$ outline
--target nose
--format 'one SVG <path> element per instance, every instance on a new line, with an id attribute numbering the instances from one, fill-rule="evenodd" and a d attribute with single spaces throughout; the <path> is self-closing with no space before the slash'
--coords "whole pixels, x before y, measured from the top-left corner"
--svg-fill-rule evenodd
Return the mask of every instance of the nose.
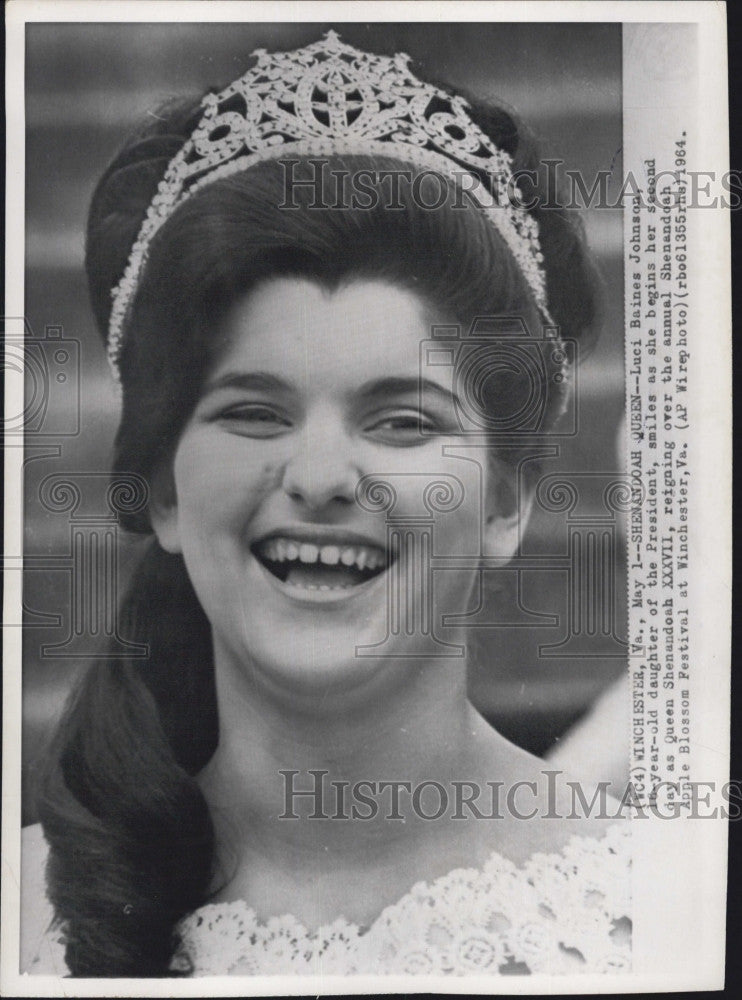
<path id="1" fill-rule="evenodd" d="M 355 488 L 361 476 L 357 463 L 357 445 L 351 438 L 339 417 L 326 411 L 318 411 L 307 418 L 302 434 L 296 436 L 293 449 L 285 464 L 282 488 L 293 501 L 311 510 L 319 510 L 331 504 L 349 505 L 354 502 Z"/>

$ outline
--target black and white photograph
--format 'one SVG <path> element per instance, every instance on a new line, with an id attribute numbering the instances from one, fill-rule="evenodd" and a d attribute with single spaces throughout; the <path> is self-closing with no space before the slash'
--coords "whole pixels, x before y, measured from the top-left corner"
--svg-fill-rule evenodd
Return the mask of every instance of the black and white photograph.
<path id="1" fill-rule="evenodd" d="M 705 471 L 727 448 L 726 395 L 710 384 L 697 345 L 700 291 L 719 282 L 718 358 L 727 358 L 724 221 L 741 186 L 702 136 L 701 68 L 724 28 L 706 4 L 668 4 L 666 23 L 627 4 L 583 4 L 584 18 L 556 16 L 560 4 L 332 4 L 151 4 L 8 6 L 20 54 L 9 61 L 9 164 L 8 298 L 5 313 L 6 444 L 5 685 L 3 864 L 4 945 L 3 982 L 28 995 L 186 995 L 176 981 L 206 978 L 216 995 L 420 992 L 516 993 L 701 989 L 723 981 L 724 835 L 740 794 L 728 782 L 726 483 L 721 475 L 715 518 L 694 518 Z M 672 862 L 692 856 L 698 883 L 682 902 Z M 714 579 L 700 551 L 716 531 L 721 542 Z M 672 966 L 666 965 L 687 939 L 698 950 Z"/>

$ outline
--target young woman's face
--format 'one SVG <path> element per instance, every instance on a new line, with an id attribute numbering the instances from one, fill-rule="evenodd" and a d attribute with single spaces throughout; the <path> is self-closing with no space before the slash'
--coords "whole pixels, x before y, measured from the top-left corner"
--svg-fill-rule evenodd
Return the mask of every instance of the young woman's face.
<path id="1" fill-rule="evenodd" d="M 168 498 L 154 503 L 153 522 L 165 548 L 182 552 L 192 583 L 213 628 L 217 664 L 225 657 L 256 679 L 288 692 L 347 690 L 381 675 L 397 655 L 415 653 L 409 663 L 431 651 L 431 632 L 450 642 L 452 629 L 441 628 L 441 614 L 466 611 L 487 521 L 487 464 L 483 450 L 456 448 L 471 442 L 460 431 L 452 396 L 450 365 L 421 365 L 421 342 L 430 337 L 431 316 L 415 293 L 384 282 L 361 279 L 330 293 L 308 279 L 284 278 L 265 283 L 233 306 L 220 330 L 227 345 L 208 375 L 201 398 L 182 434 L 174 458 Z M 463 556 L 427 580 L 425 538 L 430 539 L 432 557 Z M 392 509 L 383 501 L 393 494 L 369 486 L 368 475 L 389 483 L 397 498 Z M 369 657 L 357 648 L 384 642 L 381 656 Z M 401 531 L 402 546 L 390 543 L 391 534 Z"/>

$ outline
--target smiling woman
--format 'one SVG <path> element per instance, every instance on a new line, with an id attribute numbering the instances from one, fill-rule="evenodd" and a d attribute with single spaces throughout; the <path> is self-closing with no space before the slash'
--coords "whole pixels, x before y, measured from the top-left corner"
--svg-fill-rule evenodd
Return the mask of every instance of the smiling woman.
<path id="1" fill-rule="evenodd" d="M 347 703 L 351 688 L 371 682 L 379 672 L 379 660 L 355 657 L 356 648 L 376 639 L 386 599 L 386 571 L 405 554 L 387 549 L 385 519 L 355 503 L 356 485 L 371 472 L 398 481 L 397 516 L 416 515 L 420 477 L 431 482 L 456 470 L 468 502 L 437 524 L 437 552 L 444 556 L 463 554 L 480 529 L 480 466 L 445 456 L 441 447 L 467 443 L 456 421 L 453 399 L 440 369 L 420 370 L 419 349 L 430 328 L 425 300 L 397 284 L 350 277 L 333 292 L 306 278 L 273 278 L 238 300 L 223 320 L 218 337 L 222 346 L 192 414 L 179 437 L 173 460 L 157 477 L 150 514 L 161 547 L 182 556 L 192 584 L 212 627 L 217 659 L 235 656 L 234 670 L 248 670 L 251 689 L 266 678 L 283 689 L 290 705 L 300 692 L 321 700 L 326 710 L 340 698 Z M 455 607 L 473 587 L 477 566 L 448 571 L 435 591 L 434 615 Z M 501 551 L 504 530 L 494 508 L 486 522 Z M 438 390 L 427 392 L 424 410 L 419 401 L 420 377 Z M 405 670 L 384 674 L 384 684 L 403 682 Z M 304 650 L 311 634 L 313 654 L 309 665 Z M 483 483 L 491 504 L 495 491 Z"/>
<path id="2" fill-rule="evenodd" d="M 539 174 L 510 116 L 417 80 L 401 55 L 390 60 L 352 50 L 332 34 L 302 50 L 259 57 L 256 67 L 216 96 L 166 109 L 117 156 L 97 187 L 90 214 L 86 254 L 91 296 L 123 399 L 114 470 L 139 473 L 151 486 L 147 509 L 125 515 L 129 529 L 155 535 L 123 605 L 126 634 L 149 647 L 148 660 L 103 659 L 86 673 L 60 726 L 40 800 L 55 930 L 38 954 L 79 977 L 263 972 L 412 973 L 615 971 L 628 968 L 625 833 L 608 812 L 567 820 L 572 802 L 538 761 L 495 732 L 467 701 L 464 628 L 449 627 L 445 643 L 437 635 L 443 619 L 466 611 L 483 563 L 507 565 L 528 517 L 537 470 L 527 440 L 548 432 L 563 411 L 570 387 L 569 340 L 584 340 L 594 313 L 591 273 L 580 230 L 562 210 L 526 209 L 507 193 L 510 171 L 533 167 L 533 195 Z M 326 181 L 351 176 L 366 200 L 324 198 Z M 320 776 L 334 791 L 326 803 Z"/>

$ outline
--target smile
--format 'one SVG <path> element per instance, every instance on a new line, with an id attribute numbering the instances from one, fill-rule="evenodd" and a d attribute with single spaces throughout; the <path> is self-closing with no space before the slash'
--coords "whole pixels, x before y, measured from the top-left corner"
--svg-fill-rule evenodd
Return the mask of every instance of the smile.
<path id="1" fill-rule="evenodd" d="M 273 535 L 254 544 L 251 550 L 260 563 L 278 580 L 294 588 L 305 590 L 330 591 L 348 591 L 378 577 L 386 568 L 389 562 L 385 550 L 376 544 L 362 543 L 344 544 L 340 542 L 324 543 L 319 539 L 312 541 L 285 535 Z"/>

